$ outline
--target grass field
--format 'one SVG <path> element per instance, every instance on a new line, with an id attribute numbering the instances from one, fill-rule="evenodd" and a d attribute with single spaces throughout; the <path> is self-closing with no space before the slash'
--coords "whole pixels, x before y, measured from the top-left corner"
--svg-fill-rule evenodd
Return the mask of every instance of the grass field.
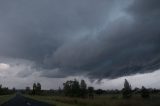
<path id="1" fill-rule="evenodd" d="M 120 96 L 122 95 L 105 95 L 101 96 L 96 96 L 93 100 L 89 99 L 72 98 L 56 96 L 26 96 L 31 98 L 33 99 L 45 102 L 52 104 L 55 104 L 57 106 L 160 106 L 160 95 L 151 95 L 151 97 L 147 99 L 144 99 L 139 96 L 141 95 L 136 95 L 134 96 L 130 99 L 124 99 Z"/>
<path id="2" fill-rule="evenodd" d="M 13 95 L 0 95 L 0 105 L 1 105 L 9 100 L 13 97 L 15 96 Z"/>

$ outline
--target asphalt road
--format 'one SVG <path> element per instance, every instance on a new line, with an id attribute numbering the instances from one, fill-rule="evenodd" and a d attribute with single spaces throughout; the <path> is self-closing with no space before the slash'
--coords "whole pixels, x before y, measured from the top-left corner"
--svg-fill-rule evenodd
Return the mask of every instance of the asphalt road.
<path id="1" fill-rule="evenodd" d="M 21 96 L 23 95 L 17 94 L 15 97 L 2 105 L 0 106 L 52 106 L 54 105 L 50 105 L 46 103 L 41 102 L 28 98 Z"/>

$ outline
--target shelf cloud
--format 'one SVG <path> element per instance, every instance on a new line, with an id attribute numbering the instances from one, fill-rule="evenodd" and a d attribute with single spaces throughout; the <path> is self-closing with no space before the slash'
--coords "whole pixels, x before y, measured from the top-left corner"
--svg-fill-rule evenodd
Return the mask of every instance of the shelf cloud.
<path id="1" fill-rule="evenodd" d="M 21 76 L 27 76 L 32 73 L 32 69 L 37 72 L 41 72 L 41 76 L 52 78 L 63 78 L 69 76 L 76 76 L 80 75 L 95 79 L 101 79 L 106 78 L 111 79 L 134 74 L 152 72 L 160 68 L 160 6 L 160 1 L 156 0 L 83 0 L 13 0 L 4 0 L 0 2 L 0 51 L 1 63 L 11 64 L 10 59 L 20 61 L 16 65 L 22 62 L 32 67 L 27 72 L 23 71 L 16 75 Z M 23 61 L 28 61 L 34 64 L 28 64 Z"/>

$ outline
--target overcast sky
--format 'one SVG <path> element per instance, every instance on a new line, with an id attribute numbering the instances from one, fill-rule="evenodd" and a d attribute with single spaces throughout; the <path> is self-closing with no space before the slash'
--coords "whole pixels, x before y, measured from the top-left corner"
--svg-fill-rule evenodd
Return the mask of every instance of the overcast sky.
<path id="1" fill-rule="evenodd" d="M 0 3 L 0 83 L 11 88 L 14 87 L 21 88 L 25 88 L 25 86 L 32 86 L 33 81 L 42 83 L 42 88 L 47 89 L 53 88 L 55 89 L 62 85 L 65 80 L 77 78 L 78 79 L 85 78 L 88 84 L 93 86 L 103 88 L 103 89 L 122 88 L 124 79 L 126 78 L 135 86 L 141 87 L 142 84 L 148 87 L 153 87 L 160 88 L 160 84 L 157 84 L 160 79 L 157 75 L 160 75 L 160 18 L 160 0 L 1 0 Z"/>

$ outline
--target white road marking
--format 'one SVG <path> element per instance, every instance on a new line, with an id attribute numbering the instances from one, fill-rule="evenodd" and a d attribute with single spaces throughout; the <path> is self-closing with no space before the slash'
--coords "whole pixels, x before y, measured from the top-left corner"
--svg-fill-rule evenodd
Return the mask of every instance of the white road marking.
<path id="1" fill-rule="evenodd" d="M 31 106 L 31 104 L 29 102 L 25 103 L 29 106 Z"/>

